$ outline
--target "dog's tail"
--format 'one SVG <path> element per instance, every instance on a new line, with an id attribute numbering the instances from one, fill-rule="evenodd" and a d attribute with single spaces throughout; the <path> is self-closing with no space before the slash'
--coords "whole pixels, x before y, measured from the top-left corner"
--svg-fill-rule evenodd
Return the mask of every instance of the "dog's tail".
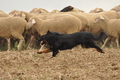
<path id="1" fill-rule="evenodd" d="M 105 34 L 105 32 L 103 30 L 102 33 L 101 31 L 99 35 L 97 35 L 93 34 L 92 37 L 95 41 L 101 40 Z"/>

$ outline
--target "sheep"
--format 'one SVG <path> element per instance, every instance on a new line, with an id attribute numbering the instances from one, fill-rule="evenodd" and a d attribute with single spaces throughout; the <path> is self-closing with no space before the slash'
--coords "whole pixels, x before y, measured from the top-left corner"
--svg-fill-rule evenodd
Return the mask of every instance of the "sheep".
<path id="1" fill-rule="evenodd" d="M 117 12 L 119 12 L 120 10 L 120 5 L 116 6 L 110 10 L 113 10 Z"/>
<path id="2" fill-rule="evenodd" d="M 100 26 L 98 25 L 100 24 L 94 25 L 96 24 L 93 24 L 94 19 L 100 15 L 104 15 L 111 19 L 115 19 L 116 17 L 116 19 L 120 18 L 120 12 L 115 12 L 117 11 L 109 10 L 111 11 L 106 11 L 98 13 L 93 13 L 95 14 L 91 13 L 80 13 L 78 14 L 84 15 L 89 19 L 90 23 L 90 25 L 88 31 L 94 33 L 95 34 L 99 34 L 102 30 Z M 67 12 L 67 13 L 75 8 L 71 6 L 68 6 L 66 7 L 59 12 Z"/>
<path id="3" fill-rule="evenodd" d="M 40 35 L 42 35 L 46 34 L 46 33 L 48 30 L 53 31 L 55 31 L 63 33 L 68 33 L 79 32 L 81 26 L 82 26 L 81 22 L 78 18 L 71 15 L 67 15 L 69 14 L 65 15 L 55 16 L 57 18 L 53 18 L 49 19 L 51 18 L 44 20 L 43 20 L 37 17 L 32 17 L 29 19 L 27 27 L 28 29 L 32 27 L 33 28 L 35 28 Z"/>
<path id="4" fill-rule="evenodd" d="M 35 14 L 46 13 L 50 13 L 46 10 L 41 8 L 34 8 L 28 13 Z"/>
<path id="5" fill-rule="evenodd" d="M 23 11 L 20 11 L 16 13 L 12 16 L 15 17 L 22 17 L 23 18 L 28 22 L 29 19 L 34 16 L 38 16 L 39 18 L 44 19 L 47 17 L 45 16 L 49 14 L 48 13 L 40 14 L 31 14 L 27 12 Z"/>
<path id="6" fill-rule="evenodd" d="M 9 12 L 9 15 L 12 16 L 16 13 L 20 12 L 18 11 L 20 10 L 11 10 L 13 11 Z"/>
<path id="7" fill-rule="evenodd" d="M 64 12 L 60 12 L 55 14 L 50 14 L 50 16 L 47 16 L 46 19 L 51 18 L 52 18 L 58 15 L 58 16 L 63 15 L 68 15 L 66 14 L 71 15 L 77 17 L 80 21 L 81 19 L 82 27 L 81 26 L 80 31 L 88 31 L 88 29 L 90 25 L 89 19 L 85 16 L 75 12 L 66 12 L 68 13 Z"/>
<path id="8" fill-rule="evenodd" d="M 0 10 L 0 17 L 9 17 L 9 14 L 5 13 L 4 11 Z M 0 44 L 1 46 L 5 44 L 6 42 L 6 40 L 4 38 L 0 37 L 0 41 L 1 43 Z M 10 45 L 10 44 L 9 43 L 9 45 Z"/>
<path id="9" fill-rule="evenodd" d="M 70 14 L 80 19 L 81 20 L 82 26 L 80 29 L 80 31 L 89 31 L 88 28 L 89 30 L 90 23 L 89 19 L 84 15 L 79 14 L 81 13 L 71 12 L 67 12 L 67 14 Z M 65 13 L 64 12 L 64 14 L 65 14 Z"/>
<path id="10" fill-rule="evenodd" d="M 92 10 L 88 13 L 98 13 L 103 12 L 105 11 L 101 8 L 96 8 Z"/>
<path id="11" fill-rule="evenodd" d="M 91 32 L 95 34 L 99 34 L 102 30 L 101 26 L 99 25 L 101 24 L 94 24 L 93 22 L 95 18 L 101 15 L 107 16 L 109 19 L 119 19 L 120 17 L 120 12 L 113 11 L 111 10 L 112 11 L 108 11 L 97 13 L 92 14 L 94 13 L 81 13 L 81 14 L 86 16 L 89 20 L 90 21 L 89 32 Z"/>
<path id="12" fill-rule="evenodd" d="M 27 22 L 22 18 L 18 17 L 3 17 L 1 18 L 0 19 L 0 37 L 7 38 L 8 44 L 8 52 L 10 49 L 10 38 L 13 37 L 19 39 L 20 41 L 18 45 L 18 50 L 19 52 L 22 48 L 22 45 L 24 41 L 24 37 L 22 35 L 26 26 Z"/>
<path id="13" fill-rule="evenodd" d="M 103 15 L 100 16 L 95 18 L 94 23 L 95 24 L 101 24 L 103 30 L 106 32 L 107 36 L 108 36 L 103 45 L 102 48 L 105 47 L 106 43 L 112 38 L 115 38 L 117 45 L 118 48 L 119 46 L 119 38 L 120 34 L 119 36 L 120 32 L 120 26 L 119 22 L 120 24 L 120 19 L 110 19 L 105 16 L 101 16 Z"/>
<path id="14" fill-rule="evenodd" d="M 59 13 L 60 11 L 55 9 L 50 12 L 52 13 Z"/>
<path id="15" fill-rule="evenodd" d="M 71 34 L 69 33 L 79 32 L 81 26 L 82 26 L 81 22 L 78 18 L 71 15 L 67 15 L 69 14 L 65 15 L 61 16 L 62 15 L 58 16 L 54 16 L 56 17 L 54 18 L 43 20 L 39 18 L 35 17 L 31 17 L 28 22 L 27 27 L 27 29 L 34 28 L 36 29 L 40 36 L 45 35 L 48 30 L 53 31 L 64 33 Z M 41 50 L 40 48 L 38 52 L 42 51 Z"/>
<path id="16" fill-rule="evenodd" d="M 27 45 L 27 49 L 31 49 L 32 46 L 35 46 L 36 44 L 33 45 L 32 43 L 35 42 L 35 37 L 37 37 L 38 35 L 37 31 L 33 28 L 31 30 L 30 29 L 28 35 L 26 34 L 28 36 L 25 36 L 25 39 L 27 44 L 26 45 Z M 34 16 L 38 16 L 34 14 L 30 14 L 31 13 L 25 12 L 25 11 L 20 11 L 18 12 L 13 15 L 14 17 L 21 17 L 24 18 L 28 22 L 29 19 Z M 41 18 L 41 19 L 45 19 L 45 17 L 44 14 L 39 15 L 39 18 Z M 31 36 L 31 38 L 29 38 Z M 46 15 L 46 14 L 45 14 Z M 32 36 L 31 35 L 32 35 Z"/>

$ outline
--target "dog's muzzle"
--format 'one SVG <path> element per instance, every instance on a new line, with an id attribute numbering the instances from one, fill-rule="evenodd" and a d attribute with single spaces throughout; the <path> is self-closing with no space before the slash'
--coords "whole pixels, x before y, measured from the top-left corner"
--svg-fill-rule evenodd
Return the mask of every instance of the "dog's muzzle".
<path id="1" fill-rule="evenodd" d="M 40 44 L 41 45 L 45 44 L 44 41 L 41 41 Z"/>
<path id="2" fill-rule="evenodd" d="M 40 45 L 47 44 L 49 43 L 45 40 L 41 40 L 43 41 L 40 41 Z"/>

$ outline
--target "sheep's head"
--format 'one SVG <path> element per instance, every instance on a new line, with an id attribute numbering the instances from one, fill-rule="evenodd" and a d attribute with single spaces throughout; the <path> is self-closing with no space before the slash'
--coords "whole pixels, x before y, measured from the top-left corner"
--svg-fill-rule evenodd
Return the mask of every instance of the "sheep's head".
<path id="1" fill-rule="evenodd" d="M 97 23 L 105 19 L 105 17 L 101 15 L 101 16 L 95 18 L 93 23 Z"/>
<path id="2" fill-rule="evenodd" d="M 90 11 L 89 13 L 99 13 L 105 11 L 101 8 L 95 8 L 95 9 Z"/>
<path id="3" fill-rule="evenodd" d="M 18 10 L 14 10 L 10 12 L 9 11 L 9 15 L 13 16 L 16 12 L 20 12 Z"/>
<path id="4" fill-rule="evenodd" d="M 113 10 L 119 12 L 120 10 L 120 5 L 116 6 L 115 7 L 110 10 Z"/>
<path id="5" fill-rule="evenodd" d="M 12 15 L 15 17 L 21 17 L 25 19 L 26 17 L 24 13 L 20 11 L 18 12 L 16 12 Z"/>
<path id="6" fill-rule="evenodd" d="M 30 18 L 27 24 L 26 30 L 27 29 L 31 29 L 29 28 L 33 27 L 36 22 L 37 21 L 33 18 Z"/>

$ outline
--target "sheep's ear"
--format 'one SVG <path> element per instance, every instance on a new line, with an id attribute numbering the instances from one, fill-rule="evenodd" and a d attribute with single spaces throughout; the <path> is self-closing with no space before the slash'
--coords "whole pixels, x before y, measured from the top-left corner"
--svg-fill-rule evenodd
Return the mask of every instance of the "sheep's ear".
<path id="1" fill-rule="evenodd" d="M 36 23 L 35 19 L 32 19 L 32 24 L 35 24 Z"/>
<path id="2" fill-rule="evenodd" d="M 24 18 L 25 20 L 26 17 L 24 13 L 22 13 L 22 18 Z"/>
<path id="3" fill-rule="evenodd" d="M 105 19 L 101 14 L 100 19 L 104 20 L 102 19 Z"/>
<path id="4" fill-rule="evenodd" d="M 95 11 L 99 12 L 101 10 L 97 8 L 97 10 Z"/>

